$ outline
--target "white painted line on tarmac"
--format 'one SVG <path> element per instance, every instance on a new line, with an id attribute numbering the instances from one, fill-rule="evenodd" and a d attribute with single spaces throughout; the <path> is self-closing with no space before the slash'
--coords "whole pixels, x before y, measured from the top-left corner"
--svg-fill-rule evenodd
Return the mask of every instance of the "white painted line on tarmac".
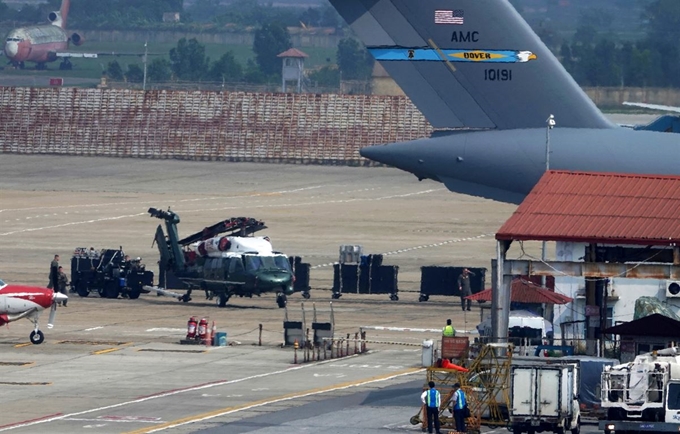
<path id="1" fill-rule="evenodd" d="M 188 330 L 185 328 L 150 328 L 152 329 L 147 329 L 146 332 L 185 332 Z"/>
<path id="2" fill-rule="evenodd" d="M 312 368 L 321 365 L 328 364 L 336 360 L 328 360 L 317 362 L 304 365 L 300 365 L 277 371 L 269 372 L 233 380 L 226 380 L 163 392 L 149 396 L 119 403 L 68 414 L 20 423 L 0 428 L 0 432 L 52 422 L 83 415 L 139 403 L 199 390 L 209 389 L 215 387 L 239 383 L 252 380 L 304 369 Z M 350 355 L 349 358 L 357 357 L 359 355 Z"/>
<path id="3" fill-rule="evenodd" d="M 5 236 L 28 232 L 32 232 L 44 230 L 84 224 L 98 223 L 99 222 L 117 220 L 136 217 L 143 216 L 147 215 L 147 213 L 140 213 L 136 214 L 116 216 L 90 220 L 75 222 L 66 223 L 57 225 L 35 228 L 31 228 L 8 232 L 4 233 L 0 233 L 0 236 Z"/>
<path id="4" fill-rule="evenodd" d="M 144 429 L 134 431 L 127 434 L 142 434 L 159 432 L 164 430 L 207 420 L 243 411 L 276 403 L 294 400 L 311 396 L 318 395 L 340 390 L 344 390 L 369 384 L 385 381 L 404 376 L 408 376 L 425 371 L 425 368 L 413 368 L 406 372 L 396 373 L 392 375 L 382 376 L 364 381 L 352 382 L 341 385 L 324 388 L 308 392 L 296 393 L 278 398 L 268 399 L 240 406 L 218 410 L 200 415 L 187 417 L 156 428 Z"/>
<path id="5" fill-rule="evenodd" d="M 101 329 L 105 328 L 103 326 L 100 326 L 96 327 L 90 328 L 83 330 L 86 331 L 92 331 Z"/>
<path id="6" fill-rule="evenodd" d="M 71 421 L 94 422 L 100 422 L 107 421 L 105 422 L 128 423 L 141 423 L 158 424 L 162 424 L 167 422 L 158 419 L 160 420 L 150 420 L 120 419 L 98 418 L 93 419 L 81 418 L 66 418 L 65 421 Z"/>

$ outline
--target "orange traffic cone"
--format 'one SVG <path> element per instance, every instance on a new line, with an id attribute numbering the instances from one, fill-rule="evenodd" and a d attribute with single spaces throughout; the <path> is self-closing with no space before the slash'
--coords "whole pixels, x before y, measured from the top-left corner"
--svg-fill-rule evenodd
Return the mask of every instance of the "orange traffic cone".
<path id="1" fill-rule="evenodd" d="M 212 328 L 206 330 L 206 336 L 204 342 L 205 345 L 208 346 L 212 346 L 213 342 L 213 336 L 214 324 L 214 320 Z"/>

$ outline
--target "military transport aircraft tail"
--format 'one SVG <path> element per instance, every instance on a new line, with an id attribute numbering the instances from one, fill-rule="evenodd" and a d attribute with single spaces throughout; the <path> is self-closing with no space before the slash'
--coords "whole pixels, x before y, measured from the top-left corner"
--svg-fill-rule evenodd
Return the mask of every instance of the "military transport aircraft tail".
<path id="1" fill-rule="evenodd" d="M 601 113 L 507 0 L 329 0 L 361 39 L 375 57 L 436 129 L 501 129 L 544 128 L 548 116 L 553 113 L 563 128 L 610 128 L 614 127 Z"/>

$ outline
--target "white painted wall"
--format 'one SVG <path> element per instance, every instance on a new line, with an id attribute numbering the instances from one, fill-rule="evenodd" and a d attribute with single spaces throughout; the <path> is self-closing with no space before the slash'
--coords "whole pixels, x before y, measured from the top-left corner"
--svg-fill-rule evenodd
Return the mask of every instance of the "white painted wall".
<path id="1" fill-rule="evenodd" d="M 666 281 L 654 279 L 638 279 L 612 278 L 608 290 L 610 294 L 614 293 L 620 298 L 616 301 L 608 301 L 608 307 L 613 307 L 613 321 L 623 322 L 633 320 L 635 306 L 635 302 L 639 297 L 646 296 L 654 297 L 667 302 L 674 312 L 680 313 L 680 298 L 670 298 L 666 301 Z M 585 314 L 585 279 L 555 275 L 555 291 L 573 298 L 574 302 L 564 305 L 556 305 L 554 309 L 554 321 L 553 321 L 555 337 L 561 337 L 561 323 L 586 319 Z M 585 254 L 586 243 L 556 242 L 556 261 L 573 261 L 582 262 Z M 584 337 L 584 323 L 568 327 L 567 336 L 573 336 L 572 330 L 579 336 Z"/>

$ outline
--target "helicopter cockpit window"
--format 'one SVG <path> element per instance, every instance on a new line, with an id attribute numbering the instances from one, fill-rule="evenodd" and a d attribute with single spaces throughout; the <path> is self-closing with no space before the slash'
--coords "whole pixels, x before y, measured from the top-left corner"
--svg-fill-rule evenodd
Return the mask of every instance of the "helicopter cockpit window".
<path id="1" fill-rule="evenodd" d="M 245 258 L 245 262 L 246 270 L 249 272 L 253 272 L 257 271 L 262 268 L 263 268 L 264 263 L 263 265 L 262 257 L 258 256 L 250 255 L 246 255 Z"/>
<path id="2" fill-rule="evenodd" d="M 291 271 L 289 262 L 286 257 L 282 255 L 276 256 L 266 256 L 244 255 L 246 270 L 250 272 L 253 272 L 264 269 L 273 270 L 273 269 Z"/>
<path id="3" fill-rule="evenodd" d="M 287 257 L 285 256 L 280 255 L 278 256 L 273 256 L 274 262 L 275 263 L 277 268 L 282 269 L 288 271 L 292 271 L 291 268 L 290 263 Z"/>

